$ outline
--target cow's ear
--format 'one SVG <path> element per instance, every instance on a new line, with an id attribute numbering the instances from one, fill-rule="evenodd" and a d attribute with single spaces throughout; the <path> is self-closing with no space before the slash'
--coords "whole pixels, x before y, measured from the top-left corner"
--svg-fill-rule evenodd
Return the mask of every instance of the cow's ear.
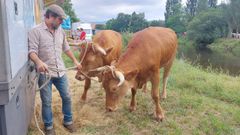
<path id="1" fill-rule="evenodd" d="M 108 54 L 112 51 L 113 47 L 108 47 L 110 48 L 105 49 L 106 53 Z"/>
<path id="2" fill-rule="evenodd" d="M 132 71 L 126 74 L 125 76 L 126 80 L 130 81 L 131 80 L 136 78 L 138 72 L 139 71 L 136 70 Z"/>

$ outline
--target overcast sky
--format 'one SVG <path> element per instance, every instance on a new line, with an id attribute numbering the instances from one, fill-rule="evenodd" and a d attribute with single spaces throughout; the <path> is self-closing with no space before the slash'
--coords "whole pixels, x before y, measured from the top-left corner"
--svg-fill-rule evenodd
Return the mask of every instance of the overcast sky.
<path id="1" fill-rule="evenodd" d="M 160 20 L 158 19 L 164 20 L 164 16 L 166 0 L 71 0 L 76 14 L 81 21 L 88 22 L 99 22 L 106 21 L 112 18 L 116 18 L 117 14 L 121 12 L 123 13 L 130 14 L 135 11 L 138 13 L 143 12 L 145 13 L 145 18 L 148 20 Z M 187 0 L 182 0 L 182 1 L 184 5 Z"/>

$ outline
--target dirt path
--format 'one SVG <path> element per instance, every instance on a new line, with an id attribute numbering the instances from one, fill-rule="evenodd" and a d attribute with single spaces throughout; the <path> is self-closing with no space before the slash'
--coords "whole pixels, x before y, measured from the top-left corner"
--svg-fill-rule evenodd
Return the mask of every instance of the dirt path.
<path id="1" fill-rule="evenodd" d="M 72 97 L 74 122 L 78 130 L 82 128 L 81 127 L 94 125 L 97 126 L 102 126 L 107 125 L 107 124 L 112 122 L 114 120 L 111 118 L 107 117 L 107 113 L 105 113 L 104 91 L 101 87 L 100 83 L 97 83 L 93 82 L 91 88 L 89 89 L 88 96 L 86 103 L 84 103 L 80 101 L 80 97 L 83 91 L 84 82 L 79 81 L 74 78 L 75 74 L 75 72 L 74 71 L 70 71 L 66 74 L 68 74 L 69 83 Z M 63 116 L 61 112 L 62 105 L 61 100 L 61 99 L 58 92 L 54 86 L 53 91 L 53 101 L 52 106 L 53 104 L 54 125 L 57 134 L 68 134 L 68 132 L 63 128 L 62 124 L 62 120 Z M 36 100 L 37 117 L 39 121 L 40 126 L 43 130 L 43 126 L 42 122 L 40 114 L 39 116 L 40 110 L 40 100 L 39 93 L 37 93 Z M 35 134 L 33 135 L 39 134 L 39 133 L 32 119 L 32 121 L 30 127 L 29 134 Z M 80 135 L 81 133 L 75 133 Z"/>

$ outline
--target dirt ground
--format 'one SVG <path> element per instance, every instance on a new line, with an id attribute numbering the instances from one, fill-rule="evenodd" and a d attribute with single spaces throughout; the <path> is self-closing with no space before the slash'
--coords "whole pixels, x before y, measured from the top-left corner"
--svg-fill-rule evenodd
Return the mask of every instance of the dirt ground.
<path id="1" fill-rule="evenodd" d="M 73 134 L 79 135 L 92 134 L 91 130 L 89 129 L 93 124 L 95 128 L 96 127 L 108 126 L 110 122 L 112 124 L 114 120 L 114 117 L 119 117 L 117 116 L 121 114 L 115 113 L 116 114 L 109 113 L 105 111 L 105 95 L 104 90 L 101 86 L 101 84 L 96 82 L 92 82 L 91 87 L 88 92 L 87 100 L 85 103 L 80 100 L 81 95 L 83 91 L 84 82 L 83 81 L 79 81 L 74 78 L 75 74 L 75 71 L 70 71 L 67 73 L 68 77 L 69 85 L 72 98 L 72 103 L 73 115 L 74 123 L 77 129 L 77 132 Z M 62 125 L 62 121 L 63 117 L 61 110 L 62 106 L 61 99 L 59 94 L 55 87 L 53 87 L 53 99 L 52 104 L 54 119 L 54 127 L 56 131 L 57 135 L 65 135 L 69 134 L 64 128 Z M 41 104 L 39 93 L 37 93 L 36 100 L 36 115 L 41 129 L 43 129 L 43 124 L 41 119 L 40 110 Z M 31 135 L 41 135 L 39 131 L 38 131 L 34 122 L 34 119 L 32 119 L 28 134 Z M 104 134 L 108 131 L 105 131 L 101 133 L 94 133 L 97 134 Z"/>

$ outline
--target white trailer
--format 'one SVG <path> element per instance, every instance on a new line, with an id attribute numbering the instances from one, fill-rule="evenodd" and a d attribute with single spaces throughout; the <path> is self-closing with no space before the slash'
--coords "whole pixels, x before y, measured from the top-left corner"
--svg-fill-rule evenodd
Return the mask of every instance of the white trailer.
<path id="1" fill-rule="evenodd" d="M 0 135 L 26 135 L 28 130 L 28 126 L 32 117 L 33 111 L 34 110 L 35 92 L 33 84 L 36 83 L 36 74 L 34 66 L 29 60 L 28 57 L 27 34 L 30 28 L 32 28 L 39 20 L 39 14 L 41 14 L 41 9 L 43 6 L 43 2 L 40 0 L 1 0 L 0 3 Z"/>

